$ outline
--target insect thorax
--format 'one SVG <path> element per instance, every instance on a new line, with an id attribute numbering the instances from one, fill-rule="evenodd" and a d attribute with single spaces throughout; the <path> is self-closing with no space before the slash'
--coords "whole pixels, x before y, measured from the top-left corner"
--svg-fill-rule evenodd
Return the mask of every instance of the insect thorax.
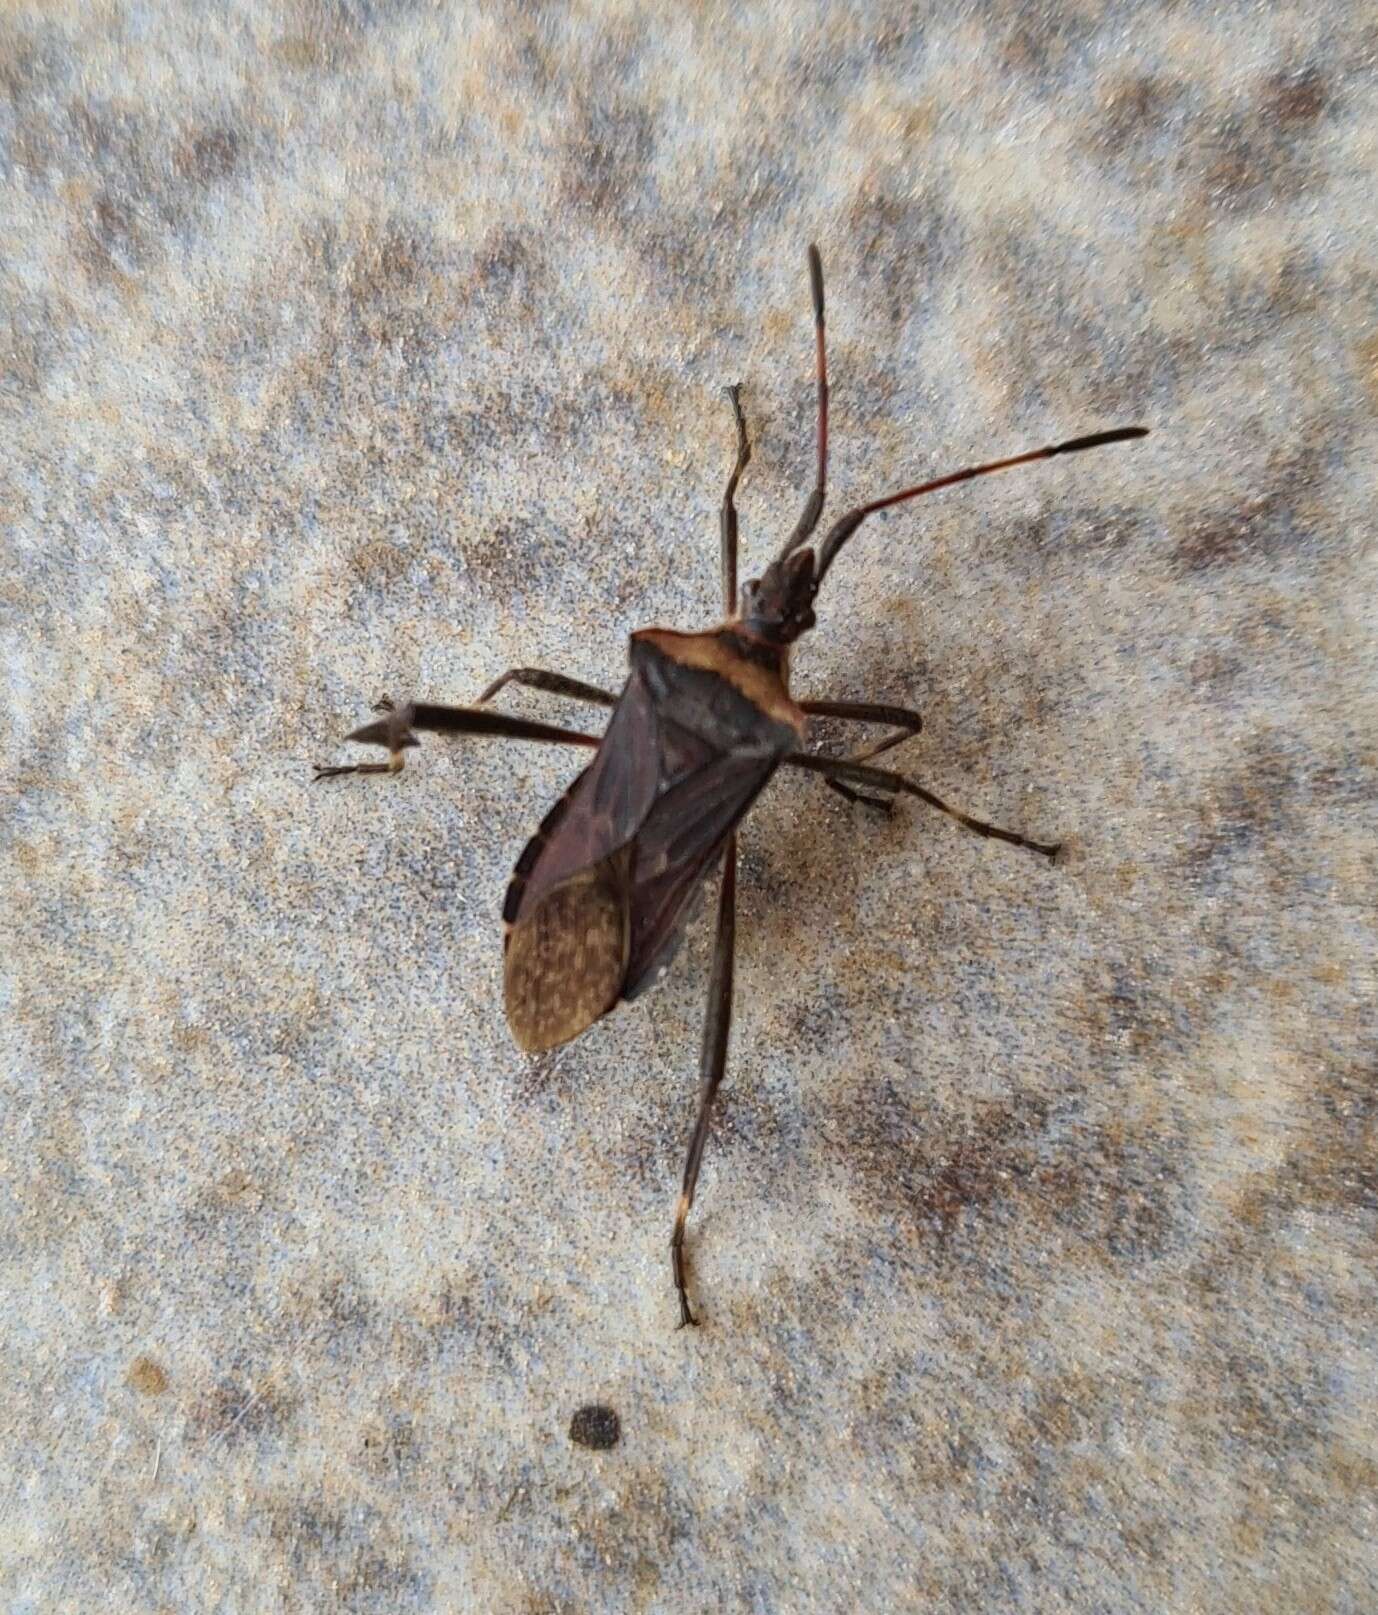
<path id="1" fill-rule="evenodd" d="M 634 673 L 644 678 L 659 715 L 715 743 L 723 750 L 747 750 L 782 754 L 798 746 L 804 733 L 806 718 L 788 693 L 788 649 L 750 636 L 731 623 L 693 634 L 651 627 L 631 635 L 629 654 Z"/>

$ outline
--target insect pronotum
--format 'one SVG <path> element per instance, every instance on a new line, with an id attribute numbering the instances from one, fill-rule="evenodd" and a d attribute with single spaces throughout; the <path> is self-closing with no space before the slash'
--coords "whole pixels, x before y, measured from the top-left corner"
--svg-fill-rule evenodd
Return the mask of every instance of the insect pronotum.
<path id="1" fill-rule="evenodd" d="M 867 518 L 891 506 L 988 473 L 1147 435 L 1141 426 L 1102 431 L 928 480 L 845 512 L 816 543 L 813 537 L 824 506 L 828 455 L 828 399 L 822 269 L 818 249 L 808 250 L 815 333 L 817 396 L 817 477 L 798 522 L 772 564 L 738 593 L 736 489 L 751 452 L 738 386 L 726 388 L 736 427 L 736 458 L 720 508 L 721 569 L 725 622 L 693 633 L 649 626 L 630 635 L 630 674 L 618 695 L 559 673 L 530 667 L 511 668 L 482 692 L 477 707 L 379 701 L 380 718 L 350 733 L 348 740 L 387 748 L 388 762 L 318 768 L 316 777 L 399 773 L 418 732 L 489 736 L 590 747 L 595 756 L 545 818 L 516 861 L 503 908 L 505 1009 L 515 1041 L 526 1051 L 545 1051 L 567 1042 L 654 981 L 678 944 L 695 895 L 716 864 L 721 866 L 714 950 L 700 1060 L 700 1099 L 673 1224 L 670 1255 L 682 1326 L 696 1323 L 688 1298 L 685 1235 L 715 1095 L 724 1075 L 732 1010 L 737 826 L 780 766 L 808 771 L 850 799 L 888 808 L 900 793 L 916 797 L 974 832 L 1053 858 L 1059 848 L 977 819 L 946 804 L 908 776 L 874 766 L 874 759 L 919 733 L 923 720 L 912 710 L 878 703 L 793 700 L 788 689 L 790 645 L 815 624 L 813 601 L 838 554 Z M 522 685 L 612 710 L 602 736 L 497 713 L 485 705 L 508 684 Z M 810 716 L 884 725 L 889 732 L 846 758 L 805 751 Z"/>

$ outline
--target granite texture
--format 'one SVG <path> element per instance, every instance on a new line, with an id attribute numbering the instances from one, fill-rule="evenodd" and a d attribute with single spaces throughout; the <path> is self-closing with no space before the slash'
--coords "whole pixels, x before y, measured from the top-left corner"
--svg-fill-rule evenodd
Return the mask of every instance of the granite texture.
<path id="1" fill-rule="evenodd" d="M 1378 1607 L 1378 1019 L 1375 1015 L 1378 651 L 1373 505 L 1378 444 L 1378 24 L 1356 4 L 502 6 L 308 1 L 129 5 L 11 0 L 0 9 L 0 495 L 4 540 L 3 1000 L 0 1603 L 6 1611 L 930 1611 L 1369 1612 Z M 309 783 L 381 691 L 463 702 L 513 662 L 617 682 L 631 628 L 714 618 L 718 501 L 733 447 L 722 384 L 739 379 L 757 450 L 740 497 L 748 573 L 792 525 L 811 473 L 812 374 L 804 247 L 819 240 L 829 283 L 835 501 L 855 501 L 971 460 L 1118 423 L 1149 424 L 1149 440 L 987 481 L 877 519 L 840 560 L 795 664 L 797 693 L 916 704 L 927 729 L 895 759 L 969 810 L 1068 844 L 1060 867 L 973 838 L 914 803 L 882 822 L 802 777 L 775 782 L 743 830 L 737 1030 L 691 1233 L 701 1330 L 677 1332 L 665 1243 L 694 1099 L 708 942 L 701 922 L 665 983 L 551 1058 L 519 1056 L 501 1015 L 499 908 L 506 870 L 582 756 L 537 746 L 428 742 L 399 779 Z M 552 698 L 512 695 L 511 708 L 554 721 L 598 721 Z"/>

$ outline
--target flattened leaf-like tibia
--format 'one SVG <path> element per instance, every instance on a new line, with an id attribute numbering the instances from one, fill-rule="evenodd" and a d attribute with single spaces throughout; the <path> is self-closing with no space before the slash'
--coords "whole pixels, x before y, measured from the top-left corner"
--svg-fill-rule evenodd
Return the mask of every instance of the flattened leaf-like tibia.
<path id="1" fill-rule="evenodd" d="M 626 972 L 630 937 L 629 882 L 632 848 L 623 846 L 598 863 L 577 872 L 544 894 L 508 931 L 505 944 L 505 1006 L 510 1027 L 518 1046 L 529 1052 L 548 1050 L 569 1041 L 607 1013 L 617 1003 Z"/>

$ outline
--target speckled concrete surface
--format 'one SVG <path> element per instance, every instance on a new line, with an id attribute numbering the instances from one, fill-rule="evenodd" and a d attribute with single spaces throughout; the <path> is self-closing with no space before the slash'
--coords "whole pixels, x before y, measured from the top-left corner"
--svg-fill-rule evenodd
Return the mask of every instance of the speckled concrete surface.
<path id="1" fill-rule="evenodd" d="M 1378 1606 L 1375 1090 L 1375 462 L 1378 441 L 1377 29 L 1363 7 L 1084 4 L 648 9 L 347 4 L 10 4 L 0 13 L 5 887 L 0 1598 L 6 1611 L 1370 1611 Z M 840 563 L 796 664 L 799 693 L 914 703 L 928 722 L 905 765 L 970 810 L 1069 843 L 1062 868 L 975 840 L 916 806 L 880 823 L 803 778 L 774 784 L 743 834 L 738 1028 L 692 1237 L 703 1329 L 677 1334 L 664 1244 L 688 1128 L 708 952 L 701 925 L 665 984 L 553 1058 L 520 1057 L 502 1022 L 497 912 L 507 868 L 580 757 L 536 747 L 428 743 L 399 780 L 308 784 L 380 691 L 462 701 L 519 660 L 616 681 L 630 628 L 713 617 L 717 503 L 733 445 L 721 384 L 740 378 L 757 449 L 741 498 L 748 570 L 778 545 L 810 480 L 812 390 L 804 246 L 817 237 L 828 268 L 837 501 L 878 494 L 929 472 L 1110 424 L 1145 421 L 1153 438 L 943 495 L 869 526 Z M 615 1412 L 621 1439 L 602 1451 L 570 1433 L 583 1405 Z M 559 701 L 515 697 L 513 710 L 571 720 Z"/>

